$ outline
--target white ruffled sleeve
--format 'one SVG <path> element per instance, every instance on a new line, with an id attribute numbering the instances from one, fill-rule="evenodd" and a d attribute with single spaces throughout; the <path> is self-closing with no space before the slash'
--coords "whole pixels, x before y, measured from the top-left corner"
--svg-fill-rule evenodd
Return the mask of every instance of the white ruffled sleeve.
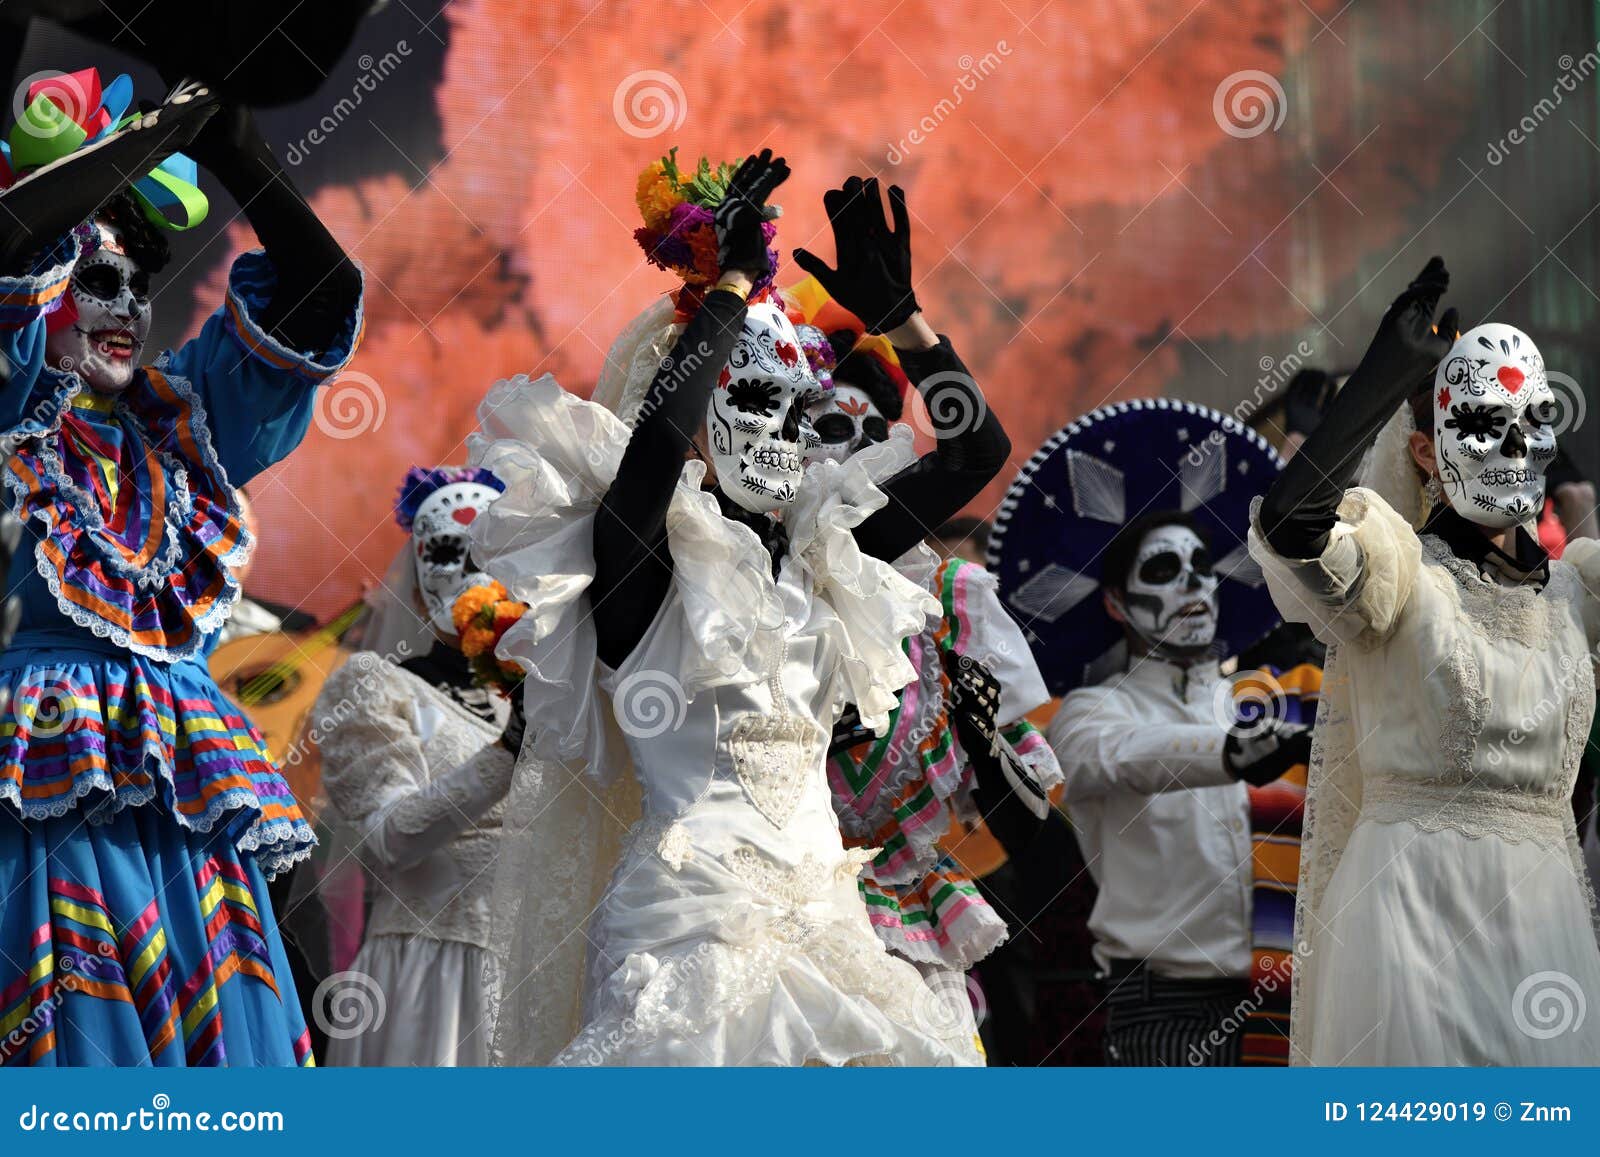
<path id="1" fill-rule="evenodd" d="M 1378 645 L 1390 635 L 1412 594 L 1421 565 L 1421 543 L 1414 529 L 1377 492 L 1360 487 L 1347 490 L 1338 508 L 1338 519 L 1319 559 L 1291 559 L 1280 556 L 1269 547 L 1259 527 L 1260 498 L 1252 506 L 1248 548 L 1261 567 L 1273 600 L 1285 620 L 1306 623 L 1323 643 L 1353 642 L 1366 646 Z"/>
<path id="2" fill-rule="evenodd" d="M 829 719 L 849 704 L 856 705 L 863 724 L 881 733 L 898 701 L 896 692 L 918 676 L 902 645 L 905 638 L 915 634 L 940 613 L 938 601 L 924 588 L 901 573 L 894 565 L 863 553 L 854 539 L 854 529 L 889 501 L 878 484 L 916 461 L 910 430 L 897 426 L 888 441 L 862 450 L 843 463 L 825 460 L 808 467 L 801 490 L 786 516 L 792 550 L 810 568 L 818 595 L 826 600 L 840 621 L 836 666 L 824 680 L 825 710 Z"/>

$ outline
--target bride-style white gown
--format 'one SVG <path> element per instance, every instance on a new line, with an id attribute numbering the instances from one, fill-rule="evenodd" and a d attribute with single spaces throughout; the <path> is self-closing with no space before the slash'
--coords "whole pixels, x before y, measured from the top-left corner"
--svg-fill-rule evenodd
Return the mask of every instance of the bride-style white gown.
<path id="1" fill-rule="evenodd" d="M 713 495 L 701 490 L 702 463 L 687 465 L 667 518 L 674 584 L 642 642 L 616 671 L 598 664 L 586 586 L 593 576 L 593 515 L 619 463 L 630 432 L 611 412 L 566 393 L 549 377 L 499 383 L 484 401 L 470 456 L 506 482 L 506 492 L 474 528 L 474 558 L 532 609 L 503 641 L 499 654 L 524 663 L 528 735 L 509 818 L 520 847 L 503 865 L 525 894 L 506 897 L 497 914 L 516 924 L 496 1040 L 501 1062 L 622 1065 L 981 1064 L 971 1032 L 911 966 L 890 956 L 872 930 L 855 879 L 870 852 L 844 850 L 823 766 L 832 723 L 851 702 L 869 722 L 886 720 L 898 689 L 916 676 L 900 645 L 939 608 L 917 585 L 858 550 L 850 529 L 887 500 L 871 480 L 913 460 L 908 438 L 897 439 L 872 458 L 813 469 L 784 522 L 791 543 L 774 580 L 770 555 L 751 529 L 722 517 Z M 630 763 L 641 792 L 639 818 L 614 857 L 606 842 L 628 805 L 619 785 Z M 585 944 L 581 1020 L 570 1021 L 574 943 Z"/>
<path id="2" fill-rule="evenodd" d="M 1570 799 L 1595 704 L 1592 650 L 1600 630 L 1600 543 L 1577 539 L 1550 569 L 1546 586 L 1501 586 L 1432 535 L 1419 536 L 1374 490 L 1348 490 L 1322 564 L 1354 586 L 1342 608 L 1319 604 L 1253 526 L 1249 542 L 1285 618 L 1309 623 L 1330 648 L 1310 775 L 1298 902 L 1292 1060 L 1319 1065 L 1559 1065 L 1600 1063 L 1600 952 Z"/>

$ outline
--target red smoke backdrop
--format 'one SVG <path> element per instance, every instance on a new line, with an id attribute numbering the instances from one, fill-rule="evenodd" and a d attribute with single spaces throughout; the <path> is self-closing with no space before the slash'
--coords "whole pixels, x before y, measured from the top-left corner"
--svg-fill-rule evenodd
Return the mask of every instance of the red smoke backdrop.
<path id="1" fill-rule="evenodd" d="M 444 62 L 430 79 L 440 138 L 423 146 L 377 119 L 387 91 L 418 83 L 423 67 L 377 43 L 299 113 L 307 126 L 324 125 L 323 150 L 379 148 L 392 171 L 319 187 L 314 204 L 368 271 L 367 339 L 349 374 L 327 389 L 312 435 L 292 458 L 252 488 L 268 532 L 251 584 L 256 595 L 328 616 L 378 576 L 403 539 L 386 514 L 396 483 L 409 464 L 461 461 L 478 399 L 501 376 L 548 373 L 587 395 L 613 335 L 671 283 L 633 245 L 635 173 L 668 149 L 732 159 L 765 146 L 788 156 L 795 175 L 781 191 L 780 246 L 832 251 L 820 197 L 850 173 L 873 173 L 908 190 L 920 298 L 931 321 L 955 341 L 1012 433 L 1018 465 L 1051 432 L 1081 412 L 1115 399 L 1170 392 L 1233 408 L 1291 360 L 1351 365 L 1378 310 L 1430 253 L 1417 238 L 1443 210 L 1500 213 L 1494 228 L 1517 228 L 1477 187 L 1482 147 L 1461 142 L 1463 117 L 1484 117 L 1483 83 L 1497 69 L 1496 48 L 1444 13 L 1474 5 L 1346 5 L 1341 1 L 904 0 L 898 4 L 673 0 L 604 3 L 456 0 L 410 42 L 438 33 Z M 252 243 L 240 218 L 195 295 L 194 325 L 215 306 L 228 252 Z M 334 107 L 370 63 L 362 109 Z M 997 482 L 972 509 L 987 514 L 1004 489 Z"/>

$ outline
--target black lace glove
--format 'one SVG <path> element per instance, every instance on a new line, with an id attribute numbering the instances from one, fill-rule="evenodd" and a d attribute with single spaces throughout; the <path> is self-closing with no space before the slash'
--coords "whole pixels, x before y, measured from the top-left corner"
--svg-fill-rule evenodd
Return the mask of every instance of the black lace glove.
<path id="1" fill-rule="evenodd" d="M 1309 763 L 1313 730 L 1310 726 L 1265 719 L 1239 724 L 1229 732 L 1224 744 L 1223 757 L 1224 767 L 1231 776 L 1253 786 L 1261 787 L 1276 781 L 1296 765 Z"/>
<path id="2" fill-rule="evenodd" d="M 1435 256 L 1386 312 L 1366 353 L 1319 425 L 1274 482 L 1263 501 L 1260 513 L 1261 530 L 1274 551 L 1287 558 L 1302 559 L 1320 557 L 1336 517 L 1338 503 L 1353 479 L 1362 456 L 1388 420 L 1450 349 L 1457 332 L 1457 311 L 1449 309 L 1434 328 L 1433 315 L 1450 279 L 1442 259 Z"/>
<path id="3" fill-rule="evenodd" d="M 824 193 L 824 205 L 834 231 L 837 268 L 831 268 L 809 250 L 797 249 L 792 254 L 797 265 L 817 280 L 834 300 L 861 320 L 869 333 L 883 334 L 904 324 L 920 308 L 913 293 L 909 222 L 902 188 L 890 185 L 888 193 L 895 228 L 891 231 L 884 216 L 877 179 L 852 177 L 839 189 Z"/>
<path id="4" fill-rule="evenodd" d="M 500 744 L 515 757 L 520 753 L 525 738 L 526 722 L 522 688 L 520 686 L 511 693 L 511 710 L 499 740 Z"/>
<path id="5" fill-rule="evenodd" d="M 1001 686 L 985 665 L 969 656 L 946 650 L 940 655 L 951 686 L 949 718 L 966 753 L 979 783 L 985 787 L 985 806 L 992 795 L 1011 795 L 1037 819 L 1043 819 L 1048 812 L 1049 798 L 1038 778 L 999 732 L 997 717 L 1001 704 Z"/>
<path id="6" fill-rule="evenodd" d="M 773 272 L 768 246 L 762 227 L 764 222 L 779 215 L 779 207 L 766 205 L 767 198 L 791 173 L 783 157 L 774 158 L 770 149 L 764 149 L 761 154 L 748 156 L 733 176 L 726 196 L 715 210 L 713 222 L 718 241 L 718 266 L 723 271 L 737 270 L 748 273 L 758 282 Z"/>

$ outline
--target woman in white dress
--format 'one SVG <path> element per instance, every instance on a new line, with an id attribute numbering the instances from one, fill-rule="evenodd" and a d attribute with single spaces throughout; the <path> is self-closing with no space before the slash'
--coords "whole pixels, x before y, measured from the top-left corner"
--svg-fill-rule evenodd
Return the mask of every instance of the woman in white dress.
<path id="1" fill-rule="evenodd" d="M 1431 324 L 1449 277 L 1437 257 L 1392 307 L 1330 413 L 1258 506 L 1250 543 L 1285 619 L 1307 622 L 1330 647 L 1309 783 L 1297 918 L 1292 1053 L 1294 1062 L 1333 1065 L 1559 1065 L 1600 1063 L 1600 956 L 1570 798 L 1595 703 L 1592 648 L 1600 634 L 1600 543 L 1574 540 L 1562 561 L 1548 560 L 1527 528 L 1542 506 L 1544 470 L 1555 454 L 1555 400 L 1532 340 L 1509 326 L 1488 323 L 1456 338 L 1455 310 Z M 1362 486 L 1345 490 L 1369 445 Z"/>
<path id="2" fill-rule="evenodd" d="M 475 685 L 454 631 L 450 610 L 456 594 L 488 578 L 468 567 L 467 528 L 499 494 L 499 482 L 484 470 L 412 469 L 402 489 L 396 515 L 412 536 L 385 578 L 386 599 L 366 631 L 367 649 L 352 656 L 325 684 L 312 715 L 322 758 L 322 782 L 346 840 L 375 883 L 363 943 L 349 971 L 326 980 L 317 995 L 329 1021 L 328 1063 L 335 1066 L 471 1066 L 487 1064 L 495 996 L 493 958 L 488 953 L 495 856 L 501 836 L 501 815 L 521 739 L 522 717 L 503 696 Z"/>
<path id="3" fill-rule="evenodd" d="M 939 610 L 935 600 L 887 564 L 974 496 L 1005 460 L 1010 445 L 992 416 L 969 418 L 919 461 L 904 436 L 849 461 L 800 470 L 804 404 L 815 383 L 788 318 L 763 298 L 773 272 L 765 198 L 788 173 L 766 153 L 746 160 L 713 210 L 719 269 L 703 291 L 679 295 L 689 321 L 674 324 L 669 304 L 652 310 L 614 346 L 598 391 L 618 413 L 567 394 L 550 378 L 499 383 L 483 404 L 472 458 L 505 479 L 508 491 L 474 530 L 474 557 L 532 609 L 504 638 L 499 653 L 525 665 L 529 739 L 508 819 L 519 850 L 503 861 L 495 908 L 512 932 L 495 1048 L 503 1063 L 666 1065 L 978 1064 L 976 1044 L 912 966 L 889 955 L 873 932 L 855 880 L 871 850 L 844 850 L 824 770 L 829 729 L 846 703 L 880 728 L 915 672 L 900 645 Z M 904 202 L 891 190 L 899 230 L 888 231 L 876 186 L 857 181 L 828 196 L 846 289 L 834 294 L 901 346 L 912 378 L 965 374 L 949 346 L 923 324 L 912 293 Z M 625 796 L 634 777 L 643 791 L 641 821 Z"/>

